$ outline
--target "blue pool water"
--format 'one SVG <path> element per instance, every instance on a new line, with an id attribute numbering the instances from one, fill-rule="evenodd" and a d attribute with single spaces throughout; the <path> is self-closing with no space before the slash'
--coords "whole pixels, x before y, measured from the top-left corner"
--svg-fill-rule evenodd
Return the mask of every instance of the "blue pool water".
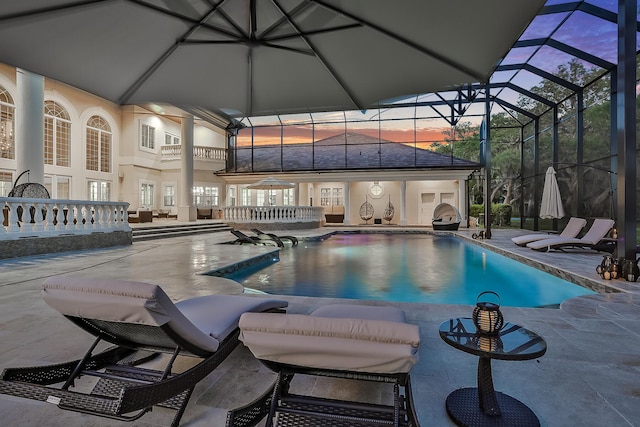
<path id="1" fill-rule="evenodd" d="M 246 287 L 272 294 L 411 302 L 454 304 L 475 304 L 478 294 L 488 289 L 499 293 L 501 305 L 527 307 L 554 306 L 569 298 L 594 292 L 459 239 L 452 236 L 383 234 L 348 234 L 334 236 L 322 242 L 301 242 L 299 246 L 280 250 L 280 261 L 267 265 L 256 266 L 225 276 L 241 283 Z"/>

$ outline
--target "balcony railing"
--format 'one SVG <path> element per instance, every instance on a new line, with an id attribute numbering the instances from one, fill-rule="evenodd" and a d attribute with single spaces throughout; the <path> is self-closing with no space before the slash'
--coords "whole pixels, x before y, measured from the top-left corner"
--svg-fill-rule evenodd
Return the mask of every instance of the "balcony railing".
<path id="1" fill-rule="evenodd" d="M 324 217 L 324 210 L 322 207 L 300 206 L 236 206 L 232 207 L 223 207 L 223 220 L 231 225 L 239 226 L 244 225 L 257 224 L 264 225 L 266 229 L 310 228 L 314 228 L 319 227 Z"/>
<path id="2" fill-rule="evenodd" d="M 224 148 L 201 146 L 194 146 L 193 149 L 194 160 L 201 160 L 226 161 L 226 149 Z M 166 161 L 180 159 L 181 155 L 181 145 L 163 145 L 161 148 L 161 160 Z"/>
<path id="3" fill-rule="evenodd" d="M 0 240 L 19 239 L 25 237 L 45 237 L 74 234 L 89 234 L 95 232 L 106 233 L 116 231 L 130 231 L 127 212 L 130 203 L 123 202 L 95 201 L 79 200 L 0 197 L 0 204 L 3 208 L 3 222 L 0 228 Z"/>

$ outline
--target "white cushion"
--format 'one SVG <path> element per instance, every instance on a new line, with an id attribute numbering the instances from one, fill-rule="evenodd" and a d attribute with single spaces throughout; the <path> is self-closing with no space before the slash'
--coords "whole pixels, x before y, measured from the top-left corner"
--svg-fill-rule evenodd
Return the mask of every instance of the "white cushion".
<path id="1" fill-rule="evenodd" d="M 396 309 L 389 310 L 385 307 L 367 307 L 361 310 L 362 306 L 339 305 L 318 310 L 311 315 L 264 313 L 245 313 L 240 318 L 240 338 L 256 358 L 284 364 L 315 368 L 373 373 L 408 373 L 417 361 L 417 353 L 420 341 L 419 328 L 415 325 L 397 321 L 375 320 L 375 310 L 379 313 L 377 319 L 392 315 L 397 318 L 397 313 L 392 314 Z M 324 317 L 328 315 L 334 316 L 351 308 L 352 318 L 336 317 Z M 366 318 L 355 318 L 361 314 Z"/>
<path id="2" fill-rule="evenodd" d="M 54 276 L 45 280 L 42 293 L 46 303 L 64 315 L 114 322 L 133 323 L 154 326 L 166 325 L 185 340 L 200 348 L 213 352 L 217 350 L 220 342 L 236 327 L 240 316 L 244 311 L 286 307 L 287 301 L 249 297 L 216 295 L 192 298 L 175 305 L 162 289 L 157 285 L 147 283 L 112 279 Z"/>

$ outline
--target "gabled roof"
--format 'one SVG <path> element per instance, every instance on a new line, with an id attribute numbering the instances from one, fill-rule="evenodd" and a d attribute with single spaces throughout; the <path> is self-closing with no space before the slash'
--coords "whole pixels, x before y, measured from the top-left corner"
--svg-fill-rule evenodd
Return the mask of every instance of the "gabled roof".
<path id="1" fill-rule="evenodd" d="M 348 132 L 347 133 L 323 139 L 312 143 L 265 145 L 256 146 L 251 150 L 237 149 L 236 154 L 236 172 L 300 171 L 327 170 L 335 171 L 350 170 L 400 169 L 404 168 L 419 169 L 477 169 L 481 166 L 478 163 L 415 147 L 382 139 L 378 140 L 362 133 Z"/>

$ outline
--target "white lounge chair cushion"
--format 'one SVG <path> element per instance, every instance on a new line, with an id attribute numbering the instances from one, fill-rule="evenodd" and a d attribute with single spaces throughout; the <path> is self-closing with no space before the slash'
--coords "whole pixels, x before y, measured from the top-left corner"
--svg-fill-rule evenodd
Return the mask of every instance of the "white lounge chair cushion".
<path id="1" fill-rule="evenodd" d="M 532 242 L 527 244 L 527 247 L 537 250 L 562 246 L 565 245 L 596 245 L 604 238 L 611 229 L 615 223 L 612 219 L 595 219 L 587 233 L 581 238 L 568 238 L 558 237 L 545 239 Z"/>
<path id="2" fill-rule="evenodd" d="M 115 322 L 143 324 L 153 326 L 166 325 L 185 340 L 205 350 L 213 352 L 218 349 L 220 341 L 236 328 L 240 315 L 245 311 L 287 307 L 287 301 L 238 296 L 217 295 L 198 297 L 183 301 L 175 305 L 162 289 L 157 285 L 147 283 L 110 279 L 55 276 L 44 281 L 42 294 L 46 303 L 64 315 Z"/>
<path id="3" fill-rule="evenodd" d="M 571 217 L 569 221 L 561 233 L 557 235 L 552 235 L 544 233 L 528 234 L 514 237 L 510 240 L 517 245 L 523 246 L 531 242 L 551 238 L 575 238 L 586 224 L 587 221 L 583 218 Z"/>
<path id="4" fill-rule="evenodd" d="M 310 316 L 337 318 L 354 318 L 359 319 L 382 320 L 392 322 L 406 323 L 406 317 L 404 311 L 396 307 L 389 307 L 369 306 L 345 304 L 329 304 L 320 307 L 311 313 Z"/>
<path id="5" fill-rule="evenodd" d="M 420 341 L 419 327 L 402 321 L 376 320 L 388 318 L 398 319 L 404 318 L 404 314 L 400 315 L 385 307 L 367 307 L 347 305 L 337 305 L 334 307 L 322 308 L 310 315 L 263 313 L 245 313 L 240 318 L 240 339 L 249 348 L 256 358 L 273 362 L 313 368 L 374 373 L 408 373 L 417 361 L 417 353 Z M 346 318 L 341 316 L 350 311 L 352 317 Z"/>
<path id="6" fill-rule="evenodd" d="M 287 301 L 261 297 L 226 295 L 212 295 L 192 298 L 178 302 L 174 305 L 197 327 L 218 340 L 222 340 L 238 327 L 241 314 L 247 312 L 261 312 L 276 309 L 283 309 L 287 307 Z"/>

